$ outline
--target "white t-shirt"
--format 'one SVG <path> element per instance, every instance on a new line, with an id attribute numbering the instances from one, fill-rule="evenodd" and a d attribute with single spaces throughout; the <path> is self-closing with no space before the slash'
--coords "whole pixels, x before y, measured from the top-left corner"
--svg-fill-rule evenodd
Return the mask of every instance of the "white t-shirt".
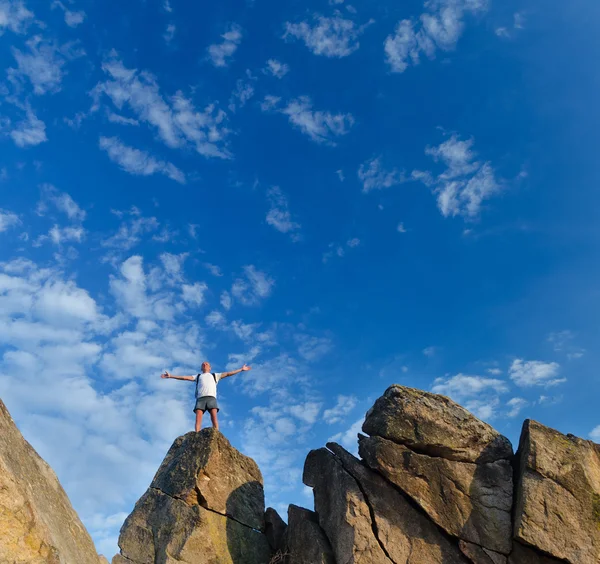
<path id="1" fill-rule="evenodd" d="M 196 387 L 196 398 L 207 396 L 211 396 L 216 398 L 217 394 L 217 382 L 221 379 L 222 373 L 213 373 L 208 373 L 204 373 L 198 374 L 197 378 Z"/>

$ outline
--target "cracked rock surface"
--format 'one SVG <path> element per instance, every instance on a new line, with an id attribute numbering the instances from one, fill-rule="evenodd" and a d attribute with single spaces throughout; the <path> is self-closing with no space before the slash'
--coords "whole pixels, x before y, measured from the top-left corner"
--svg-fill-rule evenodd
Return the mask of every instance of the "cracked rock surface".
<path id="1" fill-rule="evenodd" d="M 3 402 L 0 399 L 0 562 L 14 564 L 99 564 L 105 560 L 100 560 L 90 536 L 74 510 L 55 473 L 23 437 L 17 428 Z"/>
<path id="2" fill-rule="evenodd" d="M 517 481 L 514 533 L 516 539 L 533 546 L 554 557 L 573 564 L 597 564 L 600 560 L 600 445 L 569 435 L 565 435 L 534 421 L 527 420 L 524 424 L 518 452 L 518 483 Z"/>
<path id="3" fill-rule="evenodd" d="M 458 462 L 416 453 L 407 447 L 379 437 L 367 437 L 361 436 L 359 440 L 359 453 L 369 467 L 381 473 L 388 481 L 397 486 L 414 500 L 432 520 L 449 534 L 461 539 L 503 554 L 508 555 L 512 549 L 511 530 L 511 513 L 513 493 L 512 466 L 506 459 L 482 464 Z"/>
<path id="4" fill-rule="evenodd" d="M 337 561 L 346 563 L 377 562 L 416 564 L 422 563 L 439 564 L 464 564 L 468 562 L 453 543 L 430 521 L 403 496 L 378 475 L 337 444 L 329 442 L 328 449 L 312 450 L 307 459 L 304 472 L 304 483 L 314 488 L 315 508 L 319 518 L 319 522 L 331 542 Z"/>
<path id="5" fill-rule="evenodd" d="M 205 429 L 198 433 L 192 432 L 178 438 L 171 447 L 146 493 L 140 499 L 122 527 L 119 539 L 120 554 L 113 559 L 113 564 L 173 564 L 177 563 L 202 564 L 268 564 L 272 552 L 264 531 L 264 497 L 262 477 L 255 462 L 237 451 L 221 433 L 212 429 Z"/>

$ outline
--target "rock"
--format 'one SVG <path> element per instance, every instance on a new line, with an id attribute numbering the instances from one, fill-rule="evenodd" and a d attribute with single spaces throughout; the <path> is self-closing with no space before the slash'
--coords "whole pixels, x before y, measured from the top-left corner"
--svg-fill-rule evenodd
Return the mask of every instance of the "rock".
<path id="1" fill-rule="evenodd" d="M 339 540 L 345 537 L 357 547 L 357 537 L 347 534 L 340 525 L 346 526 L 358 514 L 362 517 L 360 539 L 369 539 L 370 547 L 379 545 L 382 555 L 377 561 L 412 564 L 428 563 L 461 564 L 467 563 L 456 546 L 451 543 L 429 519 L 411 505 L 406 498 L 380 476 L 368 468 L 337 444 L 328 442 L 328 447 L 334 454 L 324 449 L 314 452 L 312 459 L 310 453 L 305 466 L 305 483 L 314 487 L 316 509 L 320 523 L 331 542 L 338 562 L 371 562 L 356 549 L 352 560 L 342 551 L 346 546 Z M 345 472 L 345 485 L 354 489 L 354 497 L 362 500 L 361 512 L 357 514 L 354 504 L 350 504 L 339 486 L 343 480 L 331 481 L 332 466 L 337 475 Z M 331 522 L 333 512 L 338 518 L 338 523 Z M 328 505 L 319 501 L 324 497 Z M 340 513 L 346 519 L 339 519 Z M 367 518 L 363 517 L 366 511 Z"/>
<path id="2" fill-rule="evenodd" d="M 261 530 L 265 529 L 263 479 L 260 471 L 254 460 L 243 455 L 231 446 L 229 442 L 220 432 L 209 427 L 198 433 L 192 432 L 176 439 L 158 470 L 150 487 L 160 490 L 166 494 L 193 504 L 197 503 L 202 506 L 231 517 L 252 528 Z M 232 491 L 237 494 L 232 497 Z"/>
<path id="3" fill-rule="evenodd" d="M 60 484 L 54 472 L 23 437 L 17 428 L 3 402 L 0 399 L 0 562 L 14 564 L 99 564 L 100 560 L 90 536 L 71 505 L 67 495 Z"/>
<path id="4" fill-rule="evenodd" d="M 285 556 L 285 564 L 335 564 L 335 557 L 330 544 L 324 532 L 319 525 L 317 513 L 294 505 L 290 505 L 288 511 L 288 525 L 282 543 L 282 552 Z"/>
<path id="5" fill-rule="evenodd" d="M 281 548 L 281 542 L 287 526 L 276 510 L 274 508 L 268 507 L 265 513 L 265 534 L 273 552 L 275 552 Z"/>
<path id="6" fill-rule="evenodd" d="M 508 555 L 512 547 L 511 531 L 512 527 L 511 516 L 513 490 L 512 477 L 513 470 L 509 462 L 505 460 L 482 464 L 458 462 L 416 453 L 404 446 L 380 437 L 366 437 L 361 435 L 359 439 L 359 453 L 367 464 L 408 495 L 422 508 L 433 521 L 451 535 L 493 551 Z"/>
<path id="7" fill-rule="evenodd" d="M 556 558 L 575 564 L 597 564 L 600 560 L 600 445 L 558 432 L 528 419 L 524 424 L 517 455 L 518 463 L 516 490 L 514 536 L 518 540 Z"/>
<path id="8" fill-rule="evenodd" d="M 258 528 L 264 528 L 264 496 L 261 475 L 255 463 L 234 449 L 221 434 L 213 429 L 206 429 L 198 433 L 189 433 L 176 440 L 161 465 L 150 487 L 138 502 L 121 529 L 119 540 L 120 554 L 112 564 L 184 564 L 242 564 L 268 564 L 271 552 L 267 538 Z"/>
<path id="9" fill-rule="evenodd" d="M 314 488 L 315 509 L 319 517 L 319 524 L 324 531 L 331 544 L 337 562 L 352 564 L 377 564 L 390 562 L 374 535 L 370 510 L 356 482 L 344 469 L 340 461 L 326 448 L 310 451 L 305 462 L 303 480 L 305 484 Z"/>
<path id="10" fill-rule="evenodd" d="M 391 385 L 367 413 L 362 431 L 372 436 L 379 436 L 410 447 L 413 451 L 457 461 L 481 464 L 511 458 L 513 454 L 510 442 L 487 424 L 476 418 L 469 412 L 448 398 L 419 390 L 398 385 Z"/>
<path id="11" fill-rule="evenodd" d="M 463 554 L 474 564 L 507 564 L 508 560 L 507 556 L 489 550 L 477 545 L 461 540 L 459 543 L 459 547 Z"/>
<path id="12" fill-rule="evenodd" d="M 513 550 L 508 559 L 508 564 L 561 564 L 561 561 L 555 559 L 542 554 L 530 548 L 524 546 L 517 542 L 514 541 Z"/>

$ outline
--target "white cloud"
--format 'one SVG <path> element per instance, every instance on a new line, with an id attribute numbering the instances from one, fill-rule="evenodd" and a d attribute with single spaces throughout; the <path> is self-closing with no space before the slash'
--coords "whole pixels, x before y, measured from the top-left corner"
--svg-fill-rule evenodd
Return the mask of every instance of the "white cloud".
<path id="1" fill-rule="evenodd" d="M 57 7 L 63 10 L 64 12 L 65 23 L 70 27 L 74 28 L 83 23 L 87 14 L 83 11 L 72 11 L 67 8 L 62 2 L 58 0 L 54 0 L 52 4 L 53 9 Z"/>
<path id="2" fill-rule="evenodd" d="M 106 94 L 120 111 L 127 104 L 140 121 L 148 124 L 157 131 L 159 137 L 169 148 L 180 148 L 188 145 L 194 147 L 197 152 L 206 157 L 231 158 L 225 142 L 229 132 L 225 125 L 226 114 L 211 103 L 201 112 L 197 111 L 192 102 L 179 90 L 166 100 L 161 94 L 156 78 L 147 71 L 140 72 L 136 69 L 127 69 L 114 51 L 102 65 L 102 69 L 110 77 L 107 81 L 98 83 L 92 92 L 94 103 L 93 109 L 97 110 L 100 106 L 101 95 Z"/>
<path id="3" fill-rule="evenodd" d="M 423 355 L 427 356 L 428 357 L 434 357 L 437 351 L 437 347 L 433 346 L 429 346 L 422 350 Z"/>
<path id="4" fill-rule="evenodd" d="M 351 249 L 356 248 L 361 245 L 361 240 L 358 238 L 352 238 L 347 241 L 345 245 L 342 245 L 334 243 L 329 243 L 329 250 L 323 254 L 322 259 L 324 263 L 328 262 L 332 257 L 336 256 L 340 258 L 344 257 L 346 253 L 346 249 Z"/>
<path id="5" fill-rule="evenodd" d="M 14 83 L 18 83 L 26 78 L 32 83 L 34 94 L 39 95 L 59 92 L 61 88 L 61 83 L 63 76 L 63 68 L 65 61 L 63 57 L 59 55 L 59 51 L 55 44 L 44 41 L 40 36 L 36 36 L 26 42 L 29 52 L 25 53 L 13 47 L 12 52 L 17 64 L 17 68 L 10 68 L 7 72 L 9 79 Z"/>
<path id="6" fill-rule="evenodd" d="M 255 90 L 253 84 L 256 80 L 249 70 L 246 71 L 247 79 L 238 79 L 236 83 L 236 88 L 230 97 L 229 110 L 235 112 L 237 108 L 243 108 L 246 104 L 254 95 Z"/>
<path id="7" fill-rule="evenodd" d="M 174 37 L 175 36 L 176 28 L 175 24 L 171 23 L 169 23 L 163 36 L 164 39 L 167 44 L 170 44 Z"/>
<path id="8" fill-rule="evenodd" d="M 116 123 L 122 125 L 127 125 L 138 126 L 140 121 L 134 119 L 119 115 L 111 111 L 107 111 L 107 116 L 108 120 L 112 123 Z"/>
<path id="9" fill-rule="evenodd" d="M 205 294 L 208 288 L 208 286 L 204 283 L 200 283 L 196 282 L 193 284 L 184 284 L 182 287 L 182 297 L 184 301 L 192 305 L 198 306 L 203 304 L 205 300 Z"/>
<path id="10" fill-rule="evenodd" d="M 298 354 L 305 360 L 309 362 L 315 362 L 331 351 L 332 345 L 331 339 L 324 337 L 317 337 L 304 334 L 296 334 L 294 339 L 298 347 Z"/>
<path id="11" fill-rule="evenodd" d="M 122 222 L 115 234 L 101 241 L 101 245 L 104 247 L 121 251 L 127 251 L 131 249 L 142 241 L 142 236 L 150 233 L 154 231 L 159 227 L 159 223 L 155 217 L 141 217 L 136 208 L 129 213 L 132 217 Z"/>
<path id="12" fill-rule="evenodd" d="M 547 341 L 552 344 L 554 351 L 564 353 L 569 360 L 577 359 L 583 357 L 586 351 L 585 349 L 573 344 L 576 335 L 571 331 L 565 329 L 564 331 L 554 332 L 548 336 Z"/>
<path id="13" fill-rule="evenodd" d="M 523 409 L 529 405 L 528 401 L 522 398 L 515 397 L 508 401 L 507 406 L 511 409 L 507 414 L 508 417 L 516 417 Z"/>
<path id="14" fill-rule="evenodd" d="M 242 40 L 242 30 L 240 26 L 236 24 L 231 24 L 227 32 L 221 36 L 223 40 L 221 43 L 210 45 L 207 49 L 209 57 L 213 65 L 217 67 L 227 67 Z"/>
<path id="15" fill-rule="evenodd" d="M 310 98 L 306 96 L 302 96 L 289 102 L 286 107 L 277 111 L 287 116 L 291 124 L 316 142 L 334 145 L 332 138 L 342 136 L 347 134 L 354 123 L 354 117 L 350 114 L 345 114 L 341 113 L 335 114 L 325 111 L 316 111 L 312 109 L 312 102 Z M 273 99 L 275 105 L 279 100 Z"/>
<path id="16" fill-rule="evenodd" d="M 367 193 L 372 190 L 388 188 L 400 184 L 405 181 L 404 174 L 396 169 L 388 170 L 384 170 L 382 166 L 382 160 L 380 156 L 367 161 L 361 165 L 358 171 L 358 176 L 363 184 L 363 192 Z"/>
<path id="17" fill-rule="evenodd" d="M 223 308 L 227 311 L 229 311 L 233 305 L 233 301 L 230 294 L 227 291 L 223 291 L 220 298 L 220 303 Z"/>
<path id="18" fill-rule="evenodd" d="M 245 278 L 237 278 L 231 288 L 231 295 L 242 304 L 247 306 L 256 305 L 269 296 L 275 283 L 273 279 L 269 277 L 266 273 L 257 270 L 255 266 L 251 265 L 244 267 Z"/>
<path id="19" fill-rule="evenodd" d="M 18 215 L 12 212 L 6 210 L 0 209 L 0 233 L 6 231 L 11 228 L 21 224 L 21 220 L 19 219 Z"/>
<path id="20" fill-rule="evenodd" d="M 266 217 L 266 222 L 277 230 L 283 233 L 289 233 L 294 241 L 299 241 L 299 232 L 301 228 L 300 224 L 292 220 L 292 216 L 289 210 L 288 200 L 279 187 L 274 186 L 267 191 L 267 197 L 271 206 Z"/>
<path id="21" fill-rule="evenodd" d="M 74 227 L 70 226 L 62 227 L 55 225 L 49 230 L 48 237 L 54 245 L 60 245 L 64 243 L 73 242 L 81 243 L 86 233 L 85 229 L 79 226 Z"/>
<path id="22" fill-rule="evenodd" d="M 292 37 L 303 41 L 312 53 L 329 57 L 341 58 L 350 55 L 360 47 L 359 38 L 370 23 L 362 26 L 357 26 L 352 20 L 346 19 L 337 14 L 332 17 L 326 17 L 315 14 L 313 24 L 306 21 L 295 23 L 286 22 L 284 38 Z"/>
<path id="23" fill-rule="evenodd" d="M 266 95 L 263 100 L 261 104 L 261 110 L 267 112 L 265 111 L 270 111 L 275 109 L 280 104 L 281 98 L 276 96 L 270 95 Z"/>
<path id="24" fill-rule="evenodd" d="M 357 398 L 353 396 L 338 395 L 336 404 L 333 408 L 327 409 L 323 412 L 323 418 L 326 423 L 333 424 L 341 422 L 357 405 Z"/>
<path id="25" fill-rule="evenodd" d="M 600 443 L 600 425 L 599 425 L 592 430 L 589 435 L 591 439 L 597 443 Z"/>
<path id="26" fill-rule="evenodd" d="M 449 396 L 453 398 L 460 398 L 456 401 L 461 401 L 466 398 L 488 392 L 503 393 L 508 391 L 508 386 L 503 380 L 460 374 L 448 378 L 437 378 L 432 388 L 432 392 Z"/>
<path id="27" fill-rule="evenodd" d="M 515 359 L 512 364 L 509 370 L 510 377 L 516 385 L 523 387 L 541 386 L 550 387 L 565 382 L 567 378 L 559 378 L 560 365 L 555 362 L 531 361 L 525 361 L 521 359 Z"/>
<path id="28" fill-rule="evenodd" d="M 20 0 L 0 0 L 0 36 L 6 28 L 15 33 L 24 33 L 34 17 L 34 14 L 26 8 L 24 2 Z"/>
<path id="29" fill-rule="evenodd" d="M 346 431 L 338 433 L 329 438 L 327 442 L 337 442 L 357 457 L 358 451 L 358 434 L 361 433 L 364 422 L 364 416 L 350 426 Z"/>
<path id="30" fill-rule="evenodd" d="M 397 226 L 397 232 L 400 233 L 406 233 L 407 231 L 406 226 L 405 228 L 404 223 L 400 222 Z"/>
<path id="31" fill-rule="evenodd" d="M 274 59 L 270 59 L 267 61 L 267 65 L 263 72 L 268 73 L 275 77 L 279 79 L 283 78 L 289 71 L 289 65 L 283 63 L 278 60 Z"/>
<path id="32" fill-rule="evenodd" d="M 107 152 L 110 159 L 119 165 L 122 169 L 131 174 L 147 176 L 157 173 L 163 174 L 179 183 L 184 184 L 186 180 L 185 174 L 171 163 L 156 159 L 144 151 L 127 146 L 121 142 L 119 138 L 115 137 L 100 137 L 99 142 L 99 147 Z"/>
<path id="33" fill-rule="evenodd" d="M 86 217 L 86 213 L 73 199 L 68 193 L 58 191 L 52 184 L 43 184 L 40 186 L 41 192 L 41 198 L 36 207 L 36 212 L 40 215 L 46 214 L 50 205 L 66 215 L 70 221 L 83 222 Z"/>
<path id="34" fill-rule="evenodd" d="M 489 162 L 481 162 L 476 160 L 476 153 L 471 149 L 474 143 L 472 139 L 464 141 L 459 139 L 457 135 L 452 135 L 452 137 L 437 147 L 427 147 L 425 152 L 437 162 L 442 162 L 447 168 L 434 180 L 432 174 L 428 172 L 414 171 L 412 175 L 413 179 L 422 181 L 428 186 L 433 185 L 437 198 L 438 207 L 444 217 L 460 215 L 471 219 L 478 216 L 484 201 L 499 193 L 503 189 L 495 177 L 495 171 Z"/>
<path id="35" fill-rule="evenodd" d="M 35 146 L 47 141 L 45 123 L 38 118 L 28 104 L 24 108 L 26 117 L 11 128 L 9 134 L 15 144 L 19 147 L 23 148 L 29 146 Z"/>
<path id="36" fill-rule="evenodd" d="M 518 12 L 513 15 L 513 23 L 511 28 L 504 27 L 500 27 L 496 28 L 495 32 L 497 36 L 508 39 L 513 37 L 515 30 L 518 31 L 524 29 L 526 18 L 524 12 Z"/>
<path id="37" fill-rule="evenodd" d="M 386 60 L 392 72 L 403 73 L 411 64 L 418 65 L 422 55 L 433 59 L 437 50 L 448 51 L 455 49 L 458 41 L 463 33 L 465 25 L 464 19 L 467 14 L 475 14 L 485 11 L 488 6 L 487 0 L 435 0 L 426 4 L 430 12 L 423 13 L 418 22 L 411 20 L 402 20 L 397 24 L 394 34 L 388 36 L 385 41 L 384 46 Z"/>

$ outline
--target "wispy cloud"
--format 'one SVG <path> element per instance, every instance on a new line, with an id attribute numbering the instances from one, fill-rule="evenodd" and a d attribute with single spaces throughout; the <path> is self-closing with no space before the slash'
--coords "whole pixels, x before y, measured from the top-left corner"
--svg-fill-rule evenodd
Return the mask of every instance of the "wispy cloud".
<path id="1" fill-rule="evenodd" d="M 75 11 L 69 10 L 62 2 L 58 0 L 54 0 L 52 4 L 52 8 L 61 8 L 64 12 L 65 23 L 70 27 L 74 28 L 83 23 L 87 14 L 81 10 Z"/>
<path id="2" fill-rule="evenodd" d="M 360 26 L 356 25 L 354 21 L 343 18 L 339 13 L 330 18 L 315 14 L 312 22 L 304 21 L 297 23 L 286 22 L 285 27 L 284 39 L 294 38 L 302 40 L 314 54 L 329 57 L 341 58 L 350 55 L 360 47 L 359 38 L 370 23 Z"/>
<path id="3" fill-rule="evenodd" d="M 231 24 L 226 32 L 221 36 L 223 40 L 221 43 L 213 44 L 207 48 L 209 58 L 214 66 L 219 67 L 225 67 L 229 65 L 242 39 L 242 28 L 236 24 Z"/>
<path id="4" fill-rule="evenodd" d="M 362 164 L 358 171 L 358 176 L 363 185 L 363 192 L 367 193 L 373 190 L 388 188 L 403 183 L 406 179 L 404 173 L 396 169 L 386 170 L 383 168 L 381 156 L 369 160 Z"/>
<path id="5" fill-rule="evenodd" d="M 226 114 L 213 104 L 208 105 L 202 112 L 198 111 L 190 100 L 180 91 L 166 99 L 162 96 L 156 77 L 145 71 L 140 72 L 136 69 L 126 69 L 114 50 L 102 66 L 103 71 L 109 76 L 109 80 L 97 84 L 91 93 L 94 100 L 93 111 L 98 109 L 103 94 L 109 97 L 115 106 L 121 111 L 125 106 L 129 106 L 140 122 L 146 123 L 156 130 L 160 139 L 169 147 L 176 148 L 191 146 L 200 154 L 206 157 L 231 158 L 226 143 L 229 131 L 225 125 Z"/>
<path id="6" fill-rule="evenodd" d="M 477 160 L 477 154 L 473 151 L 474 139 L 462 140 L 455 134 L 451 138 L 436 147 L 427 147 L 425 153 L 433 158 L 435 162 L 440 162 L 446 166 L 445 170 L 435 178 L 431 172 L 413 171 L 412 179 L 433 187 L 437 197 L 437 203 L 441 213 L 446 217 L 459 215 L 471 219 L 475 218 L 479 215 L 484 201 L 501 192 L 503 186 L 496 178 L 495 171 L 490 162 L 482 162 Z"/>
<path id="7" fill-rule="evenodd" d="M 44 215 L 48 212 L 50 207 L 52 207 L 66 215 L 70 220 L 80 222 L 84 221 L 86 217 L 86 213 L 73 199 L 67 192 L 60 192 L 57 188 L 50 184 L 42 184 L 40 187 L 41 193 L 41 197 L 36 207 L 36 212 L 40 215 Z"/>
<path id="8" fill-rule="evenodd" d="M 242 304 L 247 306 L 256 305 L 271 294 L 275 281 L 264 272 L 260 271 L 253 265 L 244 266 L 244 278 L 240 278 L 236 279 L 231 289 L 231 295 Z"/>
<path id="9" fill-rule="evenodd" d="M 516 397 L 509 400 L 506 405 L 511 409 L 509 411 L 506 416 L 512 418 L 518 416 L 523 409 L 529 405 L 529 402 L 522 398 Z"/>
<path id="10" fill-rule="evenodd" d="M 334 424 L 343 421 L 348 414 L 357 406 L 357 398 L 354 396 L 338 395 L 335 407 L 323 410 L 323 420 L 328 424 Z"/>
<path id="11" fill-rule="evenodd" d="M 311 99 L 307 96 L 302 96 L 289 102 L 286 107 L 278 108 L 281 98 L 270 96 L 266 96 L 262 106 L 263 111 L 274 110 L 287 116 L 291 124 L 315 142 L 335 145 L 333 138 L 345 135 L 349 132 L 354 123 L 353 115 L 340 113 L 336 114 L 326 111 L 314 111 Z"/>
<path id="12" fill-rule="evenodd" d="M 163 36 L 164 39 L 167 44 L 170 44 L 174 37 L 175 36 L 176 28 L 175 24 L 171 23 L 169 23 Z"/>
<path id="13" fill-rule="evenodd" d="M 249 100 L 254 96 L 255 91 L 254 84 L 257 79 L 253 76 L 249 70 L 246 71 L 247 79 L 238 79 L 236 82 L 236 87 L 230 98 L 230 102 L 228 107 L 230 111 L 235 112 L 236 109 L 244 107 Z"/>
<path id="14" fill-rule="evenodd" d="M 431 59 L 433 59 L 438 48 L 444 51 L 454 50 L 464 30 L 466 15 L 482 13 L 488 9 L 488 0 L 434 0 L 426 3 L 429 11 L 421 15 L 418 22 L 411 20 L 402 20 L 397 24 L 394 34 L 387 36 L 384 46 L 386 60 L 392 72 L 404 72 L 411 64 L 415 65 L 419 64 L 422 54 Z"/>
<path id="15" fill-rule="evenodd" d="M 46 130 L 45 123 L 37 117 L 30 105 L 28 103 L 23 106 L 17 105 L 24 110 L 25 118 L 13 124 L 9 119 L 4 123 L 4 129 L 18 147 L 24 148 L 30 146 L 35 146 L 47 141 Z"/>
<path id="16" fill-rule="evenodd" d="M 6 28 L 7 29 L 15 33 L 24 33 L 34 17 L 33 13 L 27 9 L 23 1 L 19 0 L 0 0 L 0 36 Z"/>
<path id="17" fill-rule="evenodd" d="M 296 334 L 294 339 L 298 347 L 298 354 L 305 360 L 309 362 L 315 362 L 323 358 L 328 353 L 331 351 L 333 345 L 331 339 L 324 337 L 320 337 L 303 334 Z"/>
<path id="18" fill-rule="evenodd" d="M 156 159 L 144 151 L 130 147 L 124 144 L 117 137 L 100 137 L 99 142 L 100 148 L 106 151 L 110 159 L 119 165 L 122 169 L 131 174 L 147 176 L 152 175 L 157 173 L 162 174 L 182 184 L 186 182 L 185 174 L 171 163 Z"/>
<path id="19" fill-rule="evenodd" d="M 283 233 L 289 233 L 293 241 L 298 241 L 300 238 L 300 232 L 301 226 L 297 222 L 293 221 L 292 216 L 289 210 L 289 204 L 287 198 L 283 193 L 279 187 L 275 186 L 270 188 L 267 192 L 267 197 L 270 204 L 270 208 L 266 217 L 266 222 L 277 230 Z"/>
<path id="20" fill-rule="evenodd" d="M 566 378 L 559 378 L 560 366 L 557 362 L 529 361 L 525 361 L 521 359 L 515 359 L 512 364 L 509 370 L 510 377 L 517 386 L 524 387 L 542 386 L 549 387 L 557 385 L 566 382 Z"/>
<path id="21" fill-rule="evenodd" d="M 556 352 L 564 353 L 569 360 L 578 359 L 584 356 L 586 351 L 585 349 L 574 344 L 575 334 L 569 330 L 563 330 L 565 331 L 553 332 L 548 336 L 547 341 L 552 344 L 553 350 Z"/>
<path id="22" fill-rule="evenodd" d="M 345 244 L 331 243 L 328 246 L 328 250 L 322 256 L 322 262 L 327 263 L 331 258 L 336 257 L 341 258 L 345 256 L 348 249 L 353 249 L 359 247 L 361 244 L 361 240 L 355 237 L 348 240 Z"/>
<path id="23" fill-rule="evenodd" d="M 274 76 L 279 79 L 283 78 L 289 71 L 289 65 L 283 63 L 278 60 L 274 59 L 270 59 L 267 61 L 267 65 L 263 72 Z"/>
<path id="24" fill-rule="evenodd" d="M 20 224 L 21 222 L 18 215 L 10 211 L 6 210 L 0 209 L 0 233 L 5 231 Z"/>
<path id="25" fill-rule="evenodd" d="M 515 35 L 517 31 L 524 29 L 525 25 L 526 18 L 524 12 L 518 12 L 513 15 L 513 21 L 512 26 L 506 27 L 500 27 L 496 28 L 495 32 L 497 36 L 502 38 L 509 39 Z"/>

